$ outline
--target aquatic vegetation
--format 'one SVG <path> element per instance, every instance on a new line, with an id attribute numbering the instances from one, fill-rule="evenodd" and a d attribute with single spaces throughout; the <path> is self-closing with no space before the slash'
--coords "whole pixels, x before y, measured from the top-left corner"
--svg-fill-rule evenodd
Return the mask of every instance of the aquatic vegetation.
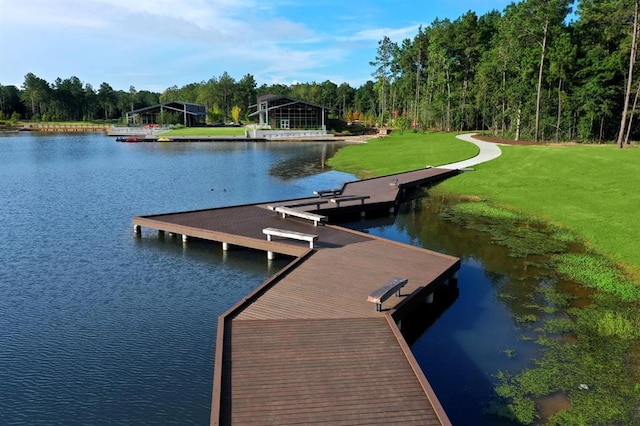
<path id="1" fill-rule="evenodd" d="M 452 209 L 457 213 L 495 219 L 501 219 L 516 220 L 519 216 L 517 213 L 496 207 L 486 202 L 464 202 L 453 205 Z"/>
<path id="2" fill-rule="evenodd" d="M 632 311 L 628 308 L 621 311 L 607 311 L 603 312 L 602 316 L 598 318 L 596 323 L 598 333 L 604 336 L 612 336 L 627 339 L 635 339 L 640 338 L 640 318 L 639 318 L 636 310 Z"/>
<path id="3" fill-rule="evenodd" d="M 514 358 L 516 355 L 516 351 L 513 349 L 506 349 L 502 352 L 509 358 Z"/>
<path id="4" fill-rule="evenodd" d="M 495 206 L 485 201 L 466 201 L 453 204 L 447 211 L 442 212 L 442 217 L 447 220 L 452 220 L 462 223 L 465 227 L 489 233 L 493 242 L 509 248 L 509 256 L 518 257 L 523 257 L 553 253 L 561 253 L 567 250 L 569 241 L 575 241 L 576 237 L 570 237 L 568 231 L 558 232 L 558 228 L 545 225 L 536 219 L 525 216 L 519 213 Z"/>
<path id="5" fill-rule="evenodd" d="M 640 288 L 629 278 L 613 264 L 602 257 L 590 254 L 581 254 L 569 253 L 556 256 L 557 265 L 556 268 L 558 272 L 566 275 L 570 278 L 588 287 L 617 295 L 626 301 L 640 300 Z"/>
<path id="6" fill-rule="evenodd" d="M 579 239 L 568 230 L 545 224 L 515 212 L 500 208 L 485 201 L 458 198 L 442 209 L 441 216 L 471 229 L 487 233 L 492 243 L 507 248 L 509 256 L 522 258 L 523 264 L 536 264 L 546 271 L 547 276 L 539 277 L 538 285 L 526 300 L 512 287 L 526 284 L 512 279 L 509 283 L 496 282 L 500 287 L 500 298 L 512 309 L 514 318 L 523 329 L 523 336 L 536 335 L 535 340 L 543 349 L 540 358 L 533 361 L 533 365 L 519 372 L 500 372 L 496 375 L 495 402 L 488 411 L 524 424 L 543 423 L 553 425 L 640 424 L 640 354 L 631 357 L 632 348 L 640 348 L 640 311 L 637 306 L 640 295 L 640 287 L 611 261 L 582 247 Z M 571 280 L 595 292 L 580 295 L 589 299 L 588 303 L 575 304 L 576 296 L 559 289 L 559 283 Z M 552 400 L 556 403 L 542 415 L 541 405 Z M 502 351 L 509 357 L 509 349 Z"/>

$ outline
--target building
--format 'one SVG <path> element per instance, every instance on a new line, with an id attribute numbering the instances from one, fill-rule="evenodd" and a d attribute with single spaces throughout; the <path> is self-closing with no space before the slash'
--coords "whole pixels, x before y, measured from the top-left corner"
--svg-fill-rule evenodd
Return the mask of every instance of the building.
<path id="1" fill-rule="evenodd" d="M 258 116 L 258 127 L 264 129 L 266 128 L 274 130 L 318 130 L 327 131 L 326 126 L 329 108 L 319 105 L 303 101 L 280 95 L 264 95 L 257 98 L 257 104 L 252 106 L 258 109 L 249 116 Z"/>
<path id="2" fill-rule="evenodd" d="M 177 115 L 179 122 L 187 127 L 197 126 L 206 124 L 207 111 L 204 105 L 183 102 L 173 101 L 134 110 L 126 113 L 127 123 L 142 124 L 164 124 L 164 119 L 160 116 L 165 113 Z"/>

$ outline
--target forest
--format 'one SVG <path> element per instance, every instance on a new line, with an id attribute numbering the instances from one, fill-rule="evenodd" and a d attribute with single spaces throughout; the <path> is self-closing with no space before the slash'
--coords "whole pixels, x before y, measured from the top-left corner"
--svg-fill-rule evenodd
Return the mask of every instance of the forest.
<path id="1" fill-rule="evenodd" d="M 481 130 L 498 137 L 539 141 L 617 142 L 620 146 L 640 138 L 640 125 L 637 120 L 640 79 L 634 71 L 638 53 L 638 20 L 640 0 L 524 0 L 507 6 L 503 11 L 494 10 L 480 16 L 471 10 L 454 20 L 439 19 L 419 29 L 414 37 L 397 43 L 386 37 L 379 41 L 375 58 L 370 62 L 372 78 L 356 89 L 345 83 L 338 85 L 330 81 L 293 84 L 258 85 L 250 73 L 237 80 L 225 72 L 206 81 L 168 88 L 162 93 L 138 91 L 132 85 L 128 91 L 115 90 L 105 81 L 97 90 L 74 76 L 49 83 L 31 73 L 27 74 L 21 88 L 0 85 L 0 118 L 40 120 L 118 120 L 126 111 L 173 100 L 205 104 L 212 119 L 230 120 L 235 106 L 246 121 L 257 96 L 268 93 L 285 95 L 332 108 L 335 117 L 371 125 L 451 131 Z"/>

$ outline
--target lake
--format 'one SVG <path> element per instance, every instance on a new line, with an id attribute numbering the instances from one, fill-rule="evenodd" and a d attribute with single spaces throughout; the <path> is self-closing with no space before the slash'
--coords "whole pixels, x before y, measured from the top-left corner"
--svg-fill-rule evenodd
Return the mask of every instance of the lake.
<path id="1" fill-rule="evenodd" d="M 341 143 L 245 143 L 119 143 L 101 134 L 20 134 L 0 135 L 0 221 L 2 228 L 0 291 L 0 423 L 20 425 L 47 424 L 208 424 L 209 418 L 217 317 L 288 262 L 284 259 L 267 263 L 265 254 L 242 249 L 223 254 L 219 244 L 197 242 L 186 244 L 147 233 L 140 239 L 134 237 L 131 220 L 135 216 L 277 200 L 311 195 L 313 190 L 337 187 L 355 177 L 327 169 L 323 162 L 341 147 Z M 513 318 L 515 308 L 497 295 L 518 261 L 490 257 L 480 235 L 437 218 L 437 203 L 427 197 L 405 203 L 397 216 L 344 224 L 376 235 L 462 257 L 458 291 L 439 311 L 419 315 L 409 343 L 454 424 L 503 424 L 483 411 L 492 396 L 493 376 L 499 371 L 525 368 L 537 351 L 533 342 L 521 339 L 521 331 Z"/>

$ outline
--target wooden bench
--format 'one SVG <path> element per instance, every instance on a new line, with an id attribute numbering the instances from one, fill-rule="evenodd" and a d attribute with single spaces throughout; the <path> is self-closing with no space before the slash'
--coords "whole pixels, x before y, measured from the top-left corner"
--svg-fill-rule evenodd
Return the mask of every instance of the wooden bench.
<path id="1" fill-rule="evenodd" d="M 329 189 L 327 190 L 322 190 L 314 191 L 314 194 L 321 198 L 325 197 L 326 196 L 335 196 L 341 194 L 342 190 L 343 189 Z"/>
<path id="2" fill-rule="evenodd" d="M 310 248 L 314 248 L 314 243 L 317 239 L 318 235 L 313 234 L 309 234 L 293 231 L 274 228 L 264 228 L 262 232 L 266 235 L 267 241 L 272 241 L 272 236 L 294 239 L 299 240 L 308 241 Z"/>
<path id="3" fill-rule="evenodd" d="M 290 204 L 285 204 L 279 207 L 290 207 L 288 208 L 302 207 L 315 205 L 316 209 L 320 209 L 320 206 L 328 203 L 328 200 L 326 200 L 317 199 L 311 201 L 301 202 Z"/>
<path id="4" fill-rule="evenodd" d="M 367 301 L 370 302 L 376 303 L 376 311 L 380 312 L 382 308 L 382 303 L 390 297 L 394 292 L 397 297 L 401 296 L 401 289 L 407 284 L 408 280 L 407 278 L 398 277 L 394 277 L 388 282 L 373 292 L 368 296 Z"/>
<path id="5" fill-rule="evenodd" d="M 318 226 L 318 223 L 327 221 L 327 217 L 325 216 L 299 210 L 284 206 L 275 206 L 271 209 L 276 212 L 281 214 L 284 219 L 287 215 L 301 218 L 313 221 L 314 226 Z"/>
<path id="6" fill-rule="evenodd" d="M 367 196 L 351 195 L 341 195 L 330 199 L 330 201 L 334 203 L 339 207 L 341 202 L 349 201 L 353 201 L 360 200 L 362 205 L 364 205 L 364 200 L 370 198 L 370 196 L 366 195 Z"/>

